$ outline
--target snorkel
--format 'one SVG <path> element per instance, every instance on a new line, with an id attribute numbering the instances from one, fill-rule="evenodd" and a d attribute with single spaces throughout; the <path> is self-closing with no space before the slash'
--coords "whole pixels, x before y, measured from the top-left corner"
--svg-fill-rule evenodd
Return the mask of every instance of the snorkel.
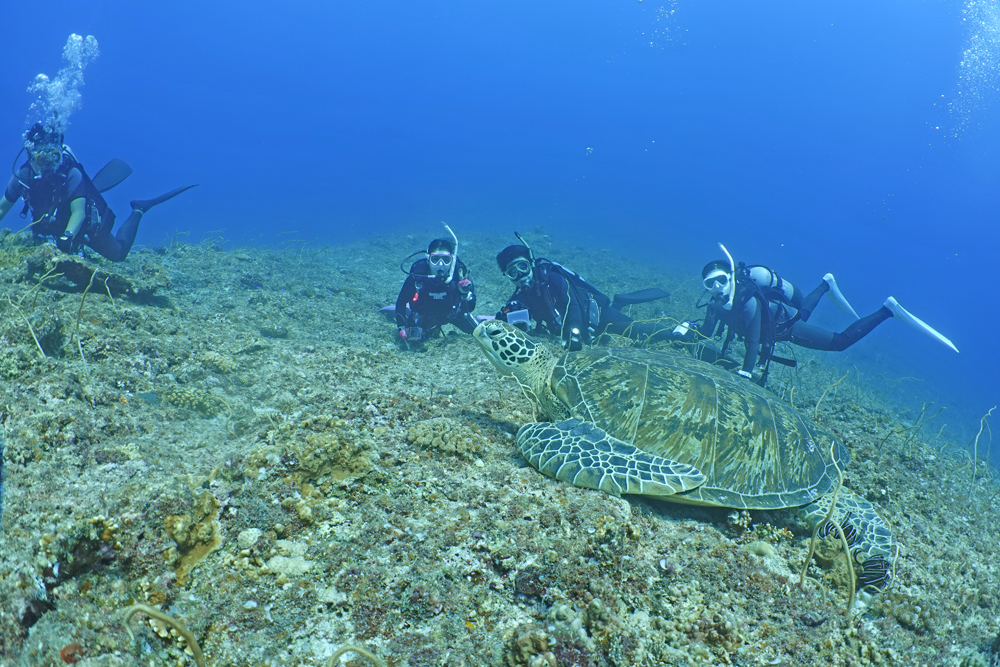
<path id="1" fill-rule="evenodd" d="M 527 248 L 529 256 L 529 260 L 533 267 L 535 263 L 535 259 L 531 247 L 518 232 L 515 231 L 514 234 L 517 239 Z"/>
<path id="2" fill-rule="evenodd" d="M 453 280 L 454 274 L 458 259 L 458 241 L 456 236 L 448 224 L 442 221 L 442 224 L 451 236 L 453 240 L 454 244 L 453 258 L 448 278 L 445 282 L 448 284 Z"/>
<path id="3" fill-rule="evenodd" d="M 723 244 L 719 242 L 719 246 L 725 254 L 729 262 L 730 268 L 730 278 L 723 294 L 727 296 L 727 300 L 723 307 L 727 311 L 732 309 L 735 293 L 735 285 L 736 281 L 735 270 L 735 263 L 732 256 Z"/>

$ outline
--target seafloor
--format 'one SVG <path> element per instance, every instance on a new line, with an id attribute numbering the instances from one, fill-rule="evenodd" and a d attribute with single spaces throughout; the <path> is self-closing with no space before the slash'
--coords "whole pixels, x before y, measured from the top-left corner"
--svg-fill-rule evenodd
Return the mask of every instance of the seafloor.
<path id="1" fill-rule="evenodd" d="M 825 544 L 804 591 L 797 585 L 812 533 L 787 511 L 741 513 L 603 495 L 546 478 L 531 469 L 515 450 L 512 434 L 533 415 L 516 384 L 500 379 L 470 337 L 451 330 L 416 352 L 401 351 L 377 308 L 393 302 L 403 277 L 397 262 L 428 240 L 399 234 L 333 248 L 290 244 L 282 249 L 228 248 L 221 238 L 135 250 L 124 264 L 69 258 L 48 245 L 32 248 L 22 232 L 0 241 L 0 363 L 5 495 L 0 543 L 0 662 L 4 665 L 183 665 L 196 663 L 179 632 L 139 611 L 126 623 L 123 612 L 138 602 L 181 619 L 201 647 L 206 665 L 324 665 L 341 646 L 366 646 L 377 662 L 349 650 L 335 662 L 397 666 L 896 665 L 1000 665 L 997 481 L 984 462 L 973 466 L 971 440 L 942 437 L 933 405 L 923 411 L 891 369 L 839 368 L 842 356 L 797 352 L 799 367 L 774 373 L 769 387 L 847 442 L 854 458 L 844 483 L 879 506 L 900 545 L 893 586 L 862 611 L 847 615 L 844 564 Z M 659 285 L 674 295 L 632 313 L 640 318 L 683 319 L 698 296 L 696 281 L 599 250 L 578 247 L 534 229 L 535 249 L 578 270 L 610 293 Z M 509 290 L 492 260 L 508 238 L 465 235 L 460 249 L 479 286 L 480 313 L 494 314 Z M 976 446 L 982 462 L 988 430 Z"/>

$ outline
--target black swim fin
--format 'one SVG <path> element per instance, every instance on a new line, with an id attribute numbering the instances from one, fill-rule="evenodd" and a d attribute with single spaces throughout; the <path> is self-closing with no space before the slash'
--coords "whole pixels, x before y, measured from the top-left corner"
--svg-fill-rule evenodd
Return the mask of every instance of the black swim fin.
<path id="1" fill-rule="evenodd" d="M 101 169 L 91 180 L 99 192 L 103 193 L 118 185 L 134 172 L 129 165 L 119 158 L 114 158 Z"/>
<path id="2" fill-rule="evenodd" d="M 625 306 L 648 302 L 669 297 L 670 293 L 656 287 L 640 290 L 625 294 L 616 294 L 613 300 L 612 307 L 618 311 Z"/>
<path id="3" fill-rule="evenodd" d="M 197 186 L 199 184 L 194 184 L 179 188 L 149 200 L 134 200 L 130 202 L 131 206 L 134 211 L 146 212 L 151 208 L 168 200 L 180 194 L 189 189 Z"/>

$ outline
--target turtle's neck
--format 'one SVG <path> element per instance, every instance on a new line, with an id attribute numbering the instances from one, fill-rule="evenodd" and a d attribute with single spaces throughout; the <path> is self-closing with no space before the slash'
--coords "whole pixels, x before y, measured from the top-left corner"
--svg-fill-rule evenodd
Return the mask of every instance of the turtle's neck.
<path id="1" fill-rule="evenodd" d="M 554 421 L 560 421 L 571 416 L 565 406 L 552 394 L 551 380 L 552 374 L 559 358 L 551 353 L 543 344 L 536 344 L 535 352 L 528 365 L 524 370 L 528 384 L 537 399 L 540 408 L 547 418 Z"/>

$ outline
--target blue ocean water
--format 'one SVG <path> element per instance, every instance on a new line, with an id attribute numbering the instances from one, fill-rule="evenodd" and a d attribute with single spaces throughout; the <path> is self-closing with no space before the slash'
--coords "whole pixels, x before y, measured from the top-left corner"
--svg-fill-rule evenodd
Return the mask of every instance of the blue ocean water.
<path id="1" fill-rule="evenodd" d="M 14 159 L 33 96 L 26 89 L 39 72 L 55 76 L 69 34 L 96 36 L 101 54 L 86 67 L 80 108 L 71 115 L 67 141 L 92 172 L 114 156 L 127 160 L 136 173 L 108 197 L 113 208 L 126 212 L 128 199 L 149 197 L 190 182 L 202 183 L 144 220 L 137 243 L 157 244 L 176 232 L 220 230 L 236 242 L 272 242 L 282 230 L 331 244 L 380 232 L 434 229 L 444 219 L 456 229 L 526 230 L 540 224 L 553 233 L 698 273 L 723 241 L 739 260 L 767 265 L 808 290 L 829 270 L 860 313 L 874 312 L 889 295 L 955 341 L 960 356 L 896 322 L 888 322 L 845 354 L 845 361 L 873 372 L 924 378 L 911 398 L 950 406 L 949 420 L 974 432 L 980 415 L 1000 401 L 997 296 L 1000 112 L 1000 8 L 987 0 L 862 3 L 596 1 L 425 3 L 213 2 L 136 3 L 113 0 L 85 3 L 44 0 L 9 7 L 0 53 L 7 68 L 0 84 L 0 150 Z M 813 322 L 839 329 L 849 323 L 827 304 Z"/>

